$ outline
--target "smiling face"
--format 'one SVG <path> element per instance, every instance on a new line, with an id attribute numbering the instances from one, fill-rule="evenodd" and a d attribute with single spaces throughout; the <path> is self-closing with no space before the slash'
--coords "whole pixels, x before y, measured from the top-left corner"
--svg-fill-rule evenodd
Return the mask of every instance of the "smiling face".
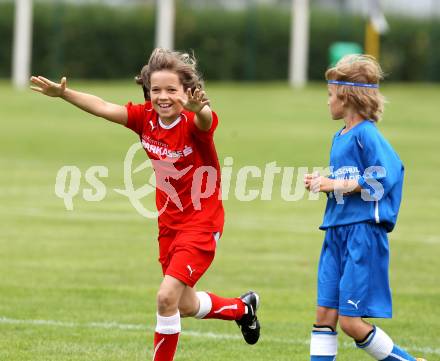
<path id="1" fill-rule="evenodd" d="M 328 104 L 332 119 L 334 120 L 338 120 L 343 118 L 344 116 L 344 106 L 342 100 L 338 98 L 336 92 L 337 86 L 335 85 L 330 84 L 329 86 L 328 84 Z"/>
<path id="2" fill-rule="evenodd" d="M 162 70 L 160 71 L 156 71 L 151 74 L 150 81 L 150 95 L 151 101 L 155 110 L 158 114 L 161 120 L 166 124 L 170 124 L 175 121 L 183 109 L 182 105 L 177 100 L 178 97 L 185 99 L 186 97 L 182 84 L 177 73 L 167 70 Z"/>

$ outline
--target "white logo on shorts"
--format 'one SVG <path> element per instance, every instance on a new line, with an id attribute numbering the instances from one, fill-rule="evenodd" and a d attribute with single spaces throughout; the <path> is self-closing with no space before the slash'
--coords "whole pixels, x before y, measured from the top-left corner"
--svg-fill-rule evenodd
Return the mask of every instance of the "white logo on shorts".
<path id="1" fill-rule="evenodd" d="M 195 269 L 193 270 L 190 265 L 187 265 L 187 268 L 190 274 L 189 277 L 192 277 L 192 273 L 196 270 Z"/>
<path id="2" fill-rule="evenodd" d="M 352 305 L 357 309 L 358 309 L 358 305 L 361 300 L 356 301 L 358 302 L 351 301 L 353 300 L 348 300 L 347 303 Z"/>

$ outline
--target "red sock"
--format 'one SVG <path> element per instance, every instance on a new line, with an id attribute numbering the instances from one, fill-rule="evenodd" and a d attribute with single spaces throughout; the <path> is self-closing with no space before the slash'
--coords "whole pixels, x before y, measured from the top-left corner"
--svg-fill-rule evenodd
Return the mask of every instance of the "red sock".
<path id="1" fill-rule="evenodd" d="M 154 350 L 153 361 L 172 361 L 177 347 L 179 336 L 181 330 L 180 319 L 180 314 L 178 311 L 175 315 L 169 316 L 161 316 L 157 313 L 157 319 L 156 330 L 154 338 Z"/>
<path id="2" fill-rule="evenodd" d="M 223 298 L 213 294 L 207 293 L 211 301 L 211 307 L 208 313 L 202 318 L 207 319 L 237 320 L 241 319 L 245 313 L 246 308 L 244 302 L 239 298 Z"/>
<path id="3" fill-rule="evenodd" d="M 171 334 L 162 334 L 155 331 L 154 342 L 154 350 L 153 361 L 172 361 L 177 348 L 178 339 L 179 337 L 179 333 Z"/>

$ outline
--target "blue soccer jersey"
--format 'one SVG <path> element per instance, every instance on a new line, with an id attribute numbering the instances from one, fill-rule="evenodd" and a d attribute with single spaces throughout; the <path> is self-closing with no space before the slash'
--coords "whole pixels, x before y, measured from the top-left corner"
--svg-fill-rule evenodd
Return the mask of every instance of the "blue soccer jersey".
<path id="1" fill-rule="evenodd" d="M 323 222 L 320 228 L 325 229 L 331 227 L 363 222 L 369 222 L 383 225 L 388 232 L 392 231 L 396 222 L 401 200 L 404 172 L 404 167 L 397 153 L 379 131 L 373 122 L 365 120 L 344 134 L 341 134 L 342 130 L 338 131 L 333 139 L 330 155 L 330 179 L 356 179 L 361 187 L 361 192 L 343 195 L 336 192 L 329 193 Z"/>

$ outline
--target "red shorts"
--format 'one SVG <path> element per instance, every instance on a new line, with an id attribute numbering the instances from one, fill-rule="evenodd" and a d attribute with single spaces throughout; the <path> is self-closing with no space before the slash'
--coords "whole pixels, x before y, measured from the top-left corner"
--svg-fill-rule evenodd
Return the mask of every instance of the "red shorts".
<path id="1" fill-rule="evenodd" d="M 159 242 L 159 261 L 162 266 L 163 274 L 171 276 L 178 279 L 189 286 L 193 287 L 209 267 L 214 258 L 217 242 L 220 237 L 220 232 L 209 232 L 173 230 L 166 227 L 160 227 L 158 240 Z"/>

